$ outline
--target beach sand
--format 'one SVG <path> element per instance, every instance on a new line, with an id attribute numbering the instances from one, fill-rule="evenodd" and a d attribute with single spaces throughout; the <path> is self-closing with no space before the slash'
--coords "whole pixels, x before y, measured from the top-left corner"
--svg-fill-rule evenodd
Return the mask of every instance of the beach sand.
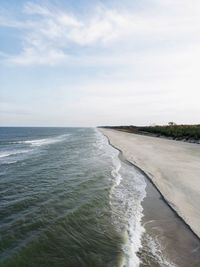
<path id="1" fill-rule="evenodd" d="M 129 133 L 108 129 L 100 129 L 103 134 L 107 136 L 111 144 L 118 149 L 121 150 L 125 158 L 130 162 L 138 167 L 146 173 L 153 183 L 161 193 L 164 198 L 168 203 L 186 223 L 199 238 L 200 236 L 200 156 L 200 145 L 178 141 L 140 135 Z"/>

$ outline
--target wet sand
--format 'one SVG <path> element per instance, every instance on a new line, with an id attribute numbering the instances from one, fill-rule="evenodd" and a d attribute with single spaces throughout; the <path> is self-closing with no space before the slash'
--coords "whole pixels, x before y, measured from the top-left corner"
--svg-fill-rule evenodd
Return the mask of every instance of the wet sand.
<path id="1" fill-rule="evenodd" d="M 144 211 L 143 210 L 144 216 L 142 222 L 145 229 L 142 242 L 143 246 L 139 253 L 142 263 L 140 267 L 188 267 L 200 267 L 200 240 L 188 227 L 183 221 L 166 203 L 159 192 L 147 178 L 146 181 L 147 185 L 146 189 L 147 195 L 142 204 Z"/>
<path id="2" fill-rule="evenodd" d="M 200 237 L 200 211 L 199 207 L 200 201 L 200 145 L 152 137 L 133 134 L 107 129 L 101 129 L 102 132 L 108 137 L 111 144 L 123 152 L 124 157 L 130 162 L 137 166 L 146 173 L 168 203 L 188 225 L 196 235 Z"/>

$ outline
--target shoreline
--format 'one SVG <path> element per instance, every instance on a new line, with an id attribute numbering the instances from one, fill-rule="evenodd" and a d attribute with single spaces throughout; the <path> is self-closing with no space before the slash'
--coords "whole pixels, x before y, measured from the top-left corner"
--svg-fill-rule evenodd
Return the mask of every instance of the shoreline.
<path id="1" fill-rule="evenodd" d="M 178 218 L 183 222 L 188 229 L 189 230 L 191 231 L 193 235 L 199 239 L 200 242 L 200 237 L 193 231 L 189 224 L 187 224 L 184 220 L 176 211 L 170 204 L 159 189 L 155 184 L 147 173 L 135 164 L 126 159 L 123 154 L 123 151 L 122 151 L 118 148 L 111 144 L 109 138 L 105 135 L 108 141 L 109 145 L 113 147 L 114 148 L 119 151 L 119 159 L 127 164 L 131 165 L 132 166 L 137 170 L 144 175 L 144 176 L 148 181 L 157 191 L 160 195 L 162 199 L 171 211 L 175 213 Z"/>
<path id="2" fill-rule="evenodd" d="M 185 216 L 185 215 L 180 212 L 180 207 L 177 206 L 177 203 L 173 203 L 169 198 L 164 190 L 162 190 L 163 185 L 159 187 L 159 182 L 157 181 L 156 183 L 156 176 L 147 170 L 145 164 L 143 169 L 142 163 L 130 157 L 130 155 L 129 154 L 127 158 L 127 151 L 124 152 L 123 146 L 121 144 L 117 144 L 116 137 L 115 135 L 115 139 L 113 142 L 113 138 L 111 136 L 113 132 L 116 132 L 116 136 L 119 133 L 126 134 L 124 135 L 130 135 L 134 136 L 135 134 L 115 130 L 99 128 L 100 132 L 104 134 L 107 137 L 109 144 L 119 151 L 122 156 L 125 160 L 126 161 L 137 169 L 144 174 L 144 175 L 153 186 L 154 186 L 161 196 L 163 200 L 172 211 L 176 213 L 176 214 L 192 233 L 200 240 L 200 229 L 196 230 L 196 229 Z M 158 139 L 154 137 L 144 136 L 146 138 L 153 138 Z M 164 139 L 160 139 L 161 141 L 164 140 L 171 141 L 173 142 L 172 140 Z M 196 219 L 198 219 L 199 223 L 200 221 L 200 217 Z M 180 204 L 184 205 L 184 202 Z M 178 143 L 179 142 L 175 141 L 174 142 Z M 127 136 L 125 137 L 128 138 Z M 186 143 L 189 144 L 191 143 Z M 191 144 L 194 145 L 196 144 Z"/>
<path id="3" fill-rule="evenodd" d="M 142 202 L 143 212 L 142 221 L 141 219 L 142 226 L 145 230 L 141 237 L 141 241 L 142 245 L 137 253 L 140 260 L 140 265 L 138 266 L 144 267 L 146 266 L 153 267 L 157 266 L 186 267 L 190 266 L 199 267 L 200 257 L 200 240 L 196 234 L 191 229 L 189 225 L 185 223 L 181 217 L 177 213 L 169 204 L 147 174 L 139 167 L 127 160 L 124 156 L 122 151 L 111 143 L 109 138 L 102 132 L 101 132 L 107 139 L 110 146 L 119 151 L 119 160 L 125 164 L 132 167 L 135 171 L 142 174 L 146 183 L 146 195 Z"/>

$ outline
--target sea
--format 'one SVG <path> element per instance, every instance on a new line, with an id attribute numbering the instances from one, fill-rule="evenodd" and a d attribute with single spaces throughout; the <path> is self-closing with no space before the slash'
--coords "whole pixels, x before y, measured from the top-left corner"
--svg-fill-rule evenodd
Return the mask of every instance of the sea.
<path id="1" fill-rule="evenodd" d="M 0 127 L 0 267 L 85 267 L 132 267 L 147 266 L 170 267 L 179 266 L 168 260 L 163 253 L 164 249 L 156 244 L 156 238 L 148 233 L 145 227 L 143 203 L 147 200 L 147 181 L 145 175 L 122 159 L 119 151 L 110 145 L 106 137 L 97 128 L 46 128 Z"/>

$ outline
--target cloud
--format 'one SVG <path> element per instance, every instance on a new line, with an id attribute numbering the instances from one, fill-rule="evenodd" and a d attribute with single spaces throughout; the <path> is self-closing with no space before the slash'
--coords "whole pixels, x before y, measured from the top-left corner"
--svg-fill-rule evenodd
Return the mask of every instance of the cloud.
<path id="1" fill-rule="evenodd" d="M 29 2 L 25 4 L 24 8 L 24 12 L 28 14 L 34 14 L 38 15 L 47 16 L 51 15 L 51 12 L 44 6 L 30 2 Z"/>
<path id="2" fill-rule="evenodd" d="M 109 42 L 120 36 L 120 32 L 122 33 L 124 28 L 131 24 L 129 16 L 122 15 L 118 12 L 114 10 L 108 10 L 105 8 L 97 8 L 94 14 L 90 17 L 82 20 L 74 16 L 56 8 L 51 8 L 32 3 L 27 3 L 24 8 L 24 11 L 30 18 L 23 22 L 3 19 L 1 25 L 9 27 L 16 27 L 25 29 L 23 40 L 23 47 L 22 52 L 18 55 L 8 59 L 9 64 L 10 63 L 26 65 L 35 64 L 48 64 L 52 65 L 62 63 L 64 58 L 65 60 L 67 53 L 65 50 L 69 47 L 74 45 L 81 46 L 85 46 Z"/>
<path id="3" fill-rule="evenodd" d="M 28 2 L 17 16 L 11 15 L 6 12 L 0 13 L 0 27 L 8 27 L 5 37 L 13 35 L 18 37 L 11 39 L 18 42 L 16 55 L 9 55 L 4 51 L 0 52 L 1 63 L 8 64 L 16 68 L 4 68 L 5 77 L 2 76 L 2 94 L 14 96 L 12 102 L 3 106 L 4 113 L 10 114 L 4 117 L 4 123 L 22 121 L 27 125 L 33 122 L 37 125 L 39 120 L 44 125 L 65 125 L 130 124 L 162 123 L 172 120 L 179 122 L 199 122 L 200 107 L 199 103 L 200 93 L 199 88 L 200 80 L 199 76 L 200 62 L 200 40 L 199 36 L 200 28 L 200 1 L 193 0 L 192 4 L 187 0 L 168 0 L 164 1 L 156 0 L 138 0 L 142 8 L 136 9 L 132 8 L 128 9 L 123 1 L 121 10 L 114 0 L 109 8 L 103 5 L 87 10 L 88 14 L 81 14 L 54 6 L 45 1 L 46 5 L 38 1 Z M 24 106 L 30 116 L 17 117 L 16 112 L 21 113 L 20 106 Z M 34 72 L 28 68 L 22 69 L 18 66 L 35 66 Z M 12 74 L 12 79 L 4 79 L 11 76 Z M 22 95 L 27 97 L 22 100 Z M 32 92 L 31 98 L 28 92 Z M 11 46 L 15 47 L 15 42 Z M 14 102 L 18 102 L 17 107 Z M 6 43 L 6 39 L 2 48 Z"/>
<path id="4" fill-rule="evenodd" d="M 22 16 L 21 20 L 14 19 L 9 17 L 0 16 L 0 27 L 6 27 L 17 28 L 23 31 L 23 36 L 21 36 L 22 42 L 22 48 L 21 53 L 15 56 L 8 56 L 6 62 L 8 63 L 22 65 L 39 65 L 43 64 L 50 65 L 56 65 L 64 62 L 69 56 L 66 50 L 74 45 L 80 47 L 104 44 L 120 36 L 120 31 L 123 32 L 122 29 L 130 23 L 128 16 L 122 15 L 118 12 L 114 10 L 109 10 L 104 7 L 97 7 L 94 12 L 95 13 L 87 17 L 80 19 L 79 17 L 57 8 L 53 6 L 45 6 L 29 2 L 24 7 L 23 11 L 26 16 Z"/>
<path id="5" fill-rule="evenodd" d="M 21 47 L 21 52 L 14 56 L 9 56 L 3 60 L 10 64 L 25 65 L 38 65 L 83 64 L 111 64 L 122 63 L 129 65 L 131 60 L 135 58 L 135 54 L 145 51 L 150 51 L 154 57 L 161 46 L 164 49 L 174 48 L 189 45 L 195 45 L 200 43 L 197 37 L 200 30 L 200 19 L 199 15 L 200 7 L 200 3 L 196 0 L 191 4 L 185 0 L 169 0 L 165 1 L 151 0 L 149 5 L 145 8 L 139 11 L 130 10 L 113 8 L 108 8 L 102 5 L 89 12 L 87 16 L 82 16 L 79 14 L 73 14 L 67 11 L 51 5 L 37 4 L 33 2 L 26 3 L 23 10 L 24 14 L 21 20 L 5 18 L 0 16 L 0 25 L 6 27 L 21 28 L 23 32 Z M 98 53 L 85 55 L 86 48 L 93 49 L 97 49 Z M 104 51 L 108 51 L 99 56 L 99 51 Z"/>
<path id="6" fill-rule="evenodd" d="M 67 57 L 62 51 L 52 49 L 48 49 L 47 51 L 43 49 L 38 49 L 31 47 L 24 49 L 23 53 L 17 56 L 12 57 L 9 61 L 9 63 L 11 63 L 19 65 L 47 65 L 45 64 L 52 65 L 56 65 L 62 62 L 66 61 Z"/>

